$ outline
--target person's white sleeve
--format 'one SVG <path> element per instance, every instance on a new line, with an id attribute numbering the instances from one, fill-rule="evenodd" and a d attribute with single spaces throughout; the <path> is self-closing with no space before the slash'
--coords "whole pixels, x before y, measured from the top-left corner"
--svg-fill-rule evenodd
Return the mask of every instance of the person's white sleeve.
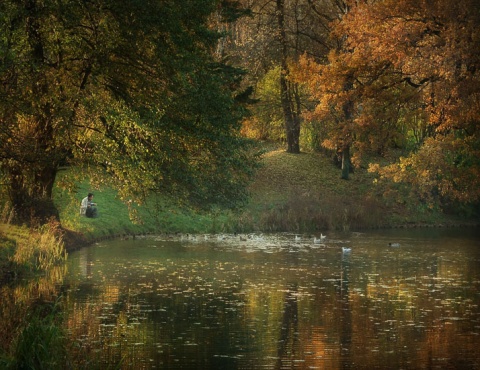
<path id="1" fill-rule="evenodd" d="M 88 199 L 87 197 L 83 199 L 81 203 L 80 212 L 81 215 L 85 215 L 86 214 L 86 210 L 88 205 Z"/>

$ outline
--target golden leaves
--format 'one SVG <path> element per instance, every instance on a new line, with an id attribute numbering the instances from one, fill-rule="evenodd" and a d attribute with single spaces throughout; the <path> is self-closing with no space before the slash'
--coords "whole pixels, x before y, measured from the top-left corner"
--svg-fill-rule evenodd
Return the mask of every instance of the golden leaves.
<path id="1" fill-rule="evenodd" d="M 409 183 L 418 195 L 430 202 L 445 198 L 468 202 L 479 200 L 480 144 L 479 131 L 480 115 L 480 16 L 478 2 L 471 0 L 425 2 L 414 0 L 388 0 L 377 2 L 356 2 L 342 20 L 335 25 L 332 37 L 337 38 L 340 46 L 329 53 L 327 63 L 320 64 L 304 56 L 299 61 L 299 71 L 294 77 L 307 86 L 316 105 L 309 113 L 307 119 L 320 121 L 327 128 L 328 136 L 322 145 L 333 149 L 349 139 L 353 141 L 353 162 L 360 163 L 362 153 L 372 150 L 382 154 L 391 146 L 398 145 L 411 152 L 390 166 L 371 165 L 370 170 L 397 183 Z"/>

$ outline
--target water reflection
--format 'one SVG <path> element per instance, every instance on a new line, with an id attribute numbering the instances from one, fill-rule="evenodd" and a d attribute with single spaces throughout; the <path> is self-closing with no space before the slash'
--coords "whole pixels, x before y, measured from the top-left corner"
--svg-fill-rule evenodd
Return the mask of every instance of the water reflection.
<path id="1" fill-rule="evenodd" d="M 63 285 L 68 334 L 77 345 L 74 357 L 78 367 L 93 366 L 99 368 L 118 366 L 123 369 L 264 369 L 417 368 L 421 369 L 480 368 L 480 356 L 477 352 L 480 342 L 480 250 L 477 235 L 453 230 L 436 231 L 428 235 L 420 232 L 404 231 L 329 236 L 323 245 L 316 245 L 309 236 L 296 241 L 294 235 L 228 236 L 190 239 L 150 238 L 142 240 L 107 242 L 72 253 L 68 261 L 68 274 Z M 342 246 L 351 248 L 350 252 L 343 251 Z"/>
<path id="2" fill-rule="evenodd" d="M 474 349 L 479 345 L 479 289 L 478 255 L 474 238 L 453 247 L 451 243 L 442 244 L 443 238 L 424 238 L 395 235 L 401 247 L 389 249 L 386 235 L 331 239 L 324 247 L 292 242 L 287 235 L 251 239 L 240 243 L 238 239 L 194 242 L 153 239 L 130 242 L 105 243 L 95 248 L 86 249 L 71 257 L 72 268 L 78 265 L 78 272 L 69 278 L 69 328 L 73 337 L 78 339 L 85 354 L 104 364 L 122 363 L 123 368 L 342 368 L 356 367 L 377 368 L 393 367 L 420 368 L 444 368 L 461 362 L 474 369 L 480 360 Z M 342 246 L 348 240 L 352 253 L 342 253 Z"/>
<path id="3" fill-rule="evenodd" d="M 341 313 L 340 319 L 341 321 L 340 346 L 342 359 L 342 368 L 348 368 L 351 363 L 350 352 L 351 354 L 352 334 L 352 317 L 350 303 L 349 280 L 350 260 L 351 250 L 342 249 L 342 254 L 341 278 L 340 291 Z"/>
<path id="4" fill-rule="evenodd" d="M 66 266 L 55 266 L 42 276 L 38 276 L 28 281 L 22 281 L 15 285 L 0 285 L 0 353 L 9 353 L 12 342 L 17 336 L 19 331 L 28 324 L 28 315 L 33 305 L 40 305 L 44 303 L 54 302 L 59 294 L 59 287 L 62 283 L 67 272 Z"/>

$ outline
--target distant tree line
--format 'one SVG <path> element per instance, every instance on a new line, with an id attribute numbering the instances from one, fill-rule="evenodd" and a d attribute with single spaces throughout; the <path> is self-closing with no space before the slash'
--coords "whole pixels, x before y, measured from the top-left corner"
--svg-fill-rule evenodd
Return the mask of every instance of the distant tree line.
<path id="1" fill-rule="evenodd" d="M 394 0 L 355 1 L 345 0 L 244 0 L 243 4 L 251 9 L 251 17 L 245 17 L 230 25 L 229 45 L 232 59 L 249 71 L 249 82 L 255 86 L 255 96 L 260 102 L 252 107 L 253 115 L 244 122 L 244 133 L 256 138 L 286 141 L 288 152 L 297 153 L 301 147 L 328 150 L 341 160 L 342 178 L 348 179 L 352 167 L 367 166 L 381 179 L 388 180 L 398 188 L 404 185 L 427 204 L 447 207 L 452 204 L 476 205 L 480 199 L 480 5 L 476 0 L 440 0 L 436 1 Z M 384 166 L 374 163 L 383 157 L 398 158 L 394 163 Z"/>

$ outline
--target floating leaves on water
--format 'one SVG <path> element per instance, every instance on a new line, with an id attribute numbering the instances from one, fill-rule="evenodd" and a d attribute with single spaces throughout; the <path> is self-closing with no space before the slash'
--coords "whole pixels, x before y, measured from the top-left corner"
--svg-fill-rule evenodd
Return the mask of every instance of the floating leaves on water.
<path id="1" fill-rule="evenodd" d="M 88 347 L 101 348 L 103 342 L 119 359 L 120 353 L 137 353 L 145 359 L 155 359 L 157 369 L 170 362 L 187 367 L 197 360 L 209 365 L 213 358 L 238 368 L 251 368 L 251 363 L 263 368 L 271 368 L 280 363 L 285 367 L 326 368 L 346 355 L 359 366 L 385 363 L 398 368 L 413 366 L 405 358 L 419 359 L 416 365 L 426 367 L 429 356 L 454 359 L 453 347 L 463 345 L 462 356 L 470 361 L 480 361 L 476 349 L 480 343 L 480 326 L 478 253 L 473 247 L 457 248 L 440 242 L 430 245 L 404 236 L 393 239 L 391 235 L 378 239 L 365 235 L 332 235 L 320 246 L 314 245 L 306 234 L 295 240 L 295 234 L 258 235 L 254 234 L 227 234 L 190 237 L 147 237 L 129 244 L 95 249 L 91 257 L 75 260 L 75 254 L 68 259 L 73 272 L 82 263 L 83 273 L 69 280 L 67 319 L 70 332 L 89 331 L 82 340 Z M 342 257 L 342 246 L 352 247 L 352 252 L 347 258 Z M 387 248 L 391 239 L 401 242 L 401 248 Z"/>

